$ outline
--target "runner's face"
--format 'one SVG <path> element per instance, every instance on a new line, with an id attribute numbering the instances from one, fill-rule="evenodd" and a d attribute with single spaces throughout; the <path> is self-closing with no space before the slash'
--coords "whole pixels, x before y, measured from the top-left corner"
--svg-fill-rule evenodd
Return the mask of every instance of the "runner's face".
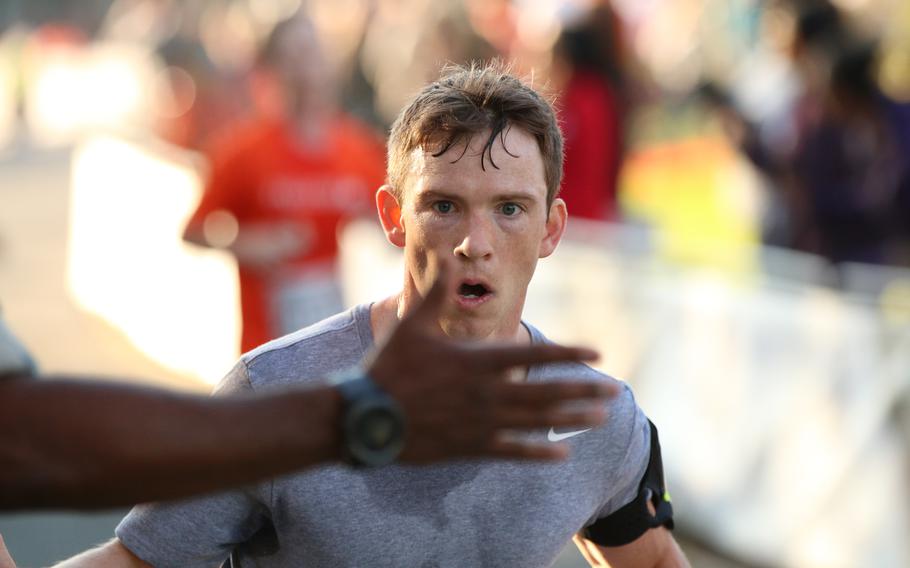
<path id="1" fill-rule="evenodd" d="M 481 158 L 489 132 L 476 135 L 467 144 L 457 144 L 438 157 L 421 150 L 415 150 L 413 167 L 400 204 L 400 241 L 390 240 L 405 249 L 405 299 L 424 296 L 431 286 L 441 258 L 454 258 L 459 287 L 445 305 L 440 320 L 441 328 L 452 337 L 512 339 L 517 336 L 527 288 L 539 259 L 553 252 L 565 227 L 565 206 L 558 198 L 547 213 L 544 165 L 536 140 L 520 128 L 507 127 L 502 137 L 497 136 L 490 155 Z"/>

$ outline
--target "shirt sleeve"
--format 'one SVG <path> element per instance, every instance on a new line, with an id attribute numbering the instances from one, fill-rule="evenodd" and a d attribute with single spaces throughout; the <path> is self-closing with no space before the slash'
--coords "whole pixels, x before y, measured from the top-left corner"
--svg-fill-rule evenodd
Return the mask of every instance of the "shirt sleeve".
<path id="1" fill-rule="evenodd" d="M 269 519 L 268 506 L 271 490 L 271 482 L 266 482 L 243 488 L 187 500 L 139 505 L 124 518 L 115 530 L 116 537 L 135 555 L 157 568 L 209 568 L 220 565 L 237 547 L 254 539 L 257 534 L 272 529 Z M 216 388 L 217 395 L 251 391 L 246 365 L 241 360 Z"/>
<path id="2" fill-rule="evenodd" d="M 615 454 L 616 460 L 611 454 L 609 462 L 618 462 L 620 468 L 613 472 L 611 479 L 615 480 L 604 503 L 582 532 L 586 538 L 602 546 L 620 546 L 634 541 L 648 530 L 660 526 L 673 529 L 673 512 L 665 482 L 657 429 L 634 402 L 630 391 L 626 385 L 624 395 L 620 397 L 628 402 L 610 410 L 612 419 L 617 420 L 617 424 L 630 424 L 630 428 L 616 428 L 629 433 L 624 452 Z"/>
<path id="3" fill-rule="evenodd" d="M 619 426 L 613 428 L 614 432 L 612 448 L 606 448 L 613 466 L 611 470 L 611 482 L 607 488 L 604 502 L 591 522 L 607 517 L 635 499 L 639 491 L 639 485 L 648 465 L 650 453 L 650 429 L 647 417 L 635 401 L 630 388 L 622 382 L 622 391 L 614 400 L 608 410 L 609 419 Z"/>
<path id="4" fill-rule="evenodd" d="M 673 510 L 665 483 L 657 428 L 649 421 L 650 441 L 650 455 L 648 465 L 639 484 L 638 493 L 634 499 L 608 516 L 598 519 L 596 523 L 585 528 L 585 537 L 602 546 L 620 546 L 633 542 L 650 529 L 663 526 L 670 530 L 674 529 Z"/>

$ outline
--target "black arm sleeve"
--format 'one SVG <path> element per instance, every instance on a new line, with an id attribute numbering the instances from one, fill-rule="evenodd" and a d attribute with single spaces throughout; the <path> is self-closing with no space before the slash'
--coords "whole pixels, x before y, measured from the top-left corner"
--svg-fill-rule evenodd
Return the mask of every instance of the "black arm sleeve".
<path id="1" fill-rule="evenodd" d="M 608 516 L 598 520 L 583 531 L 584 538 L 602 546 L 620 546 L 634 541 L 649 529 L 663 526 L 673 529 L 672 507 L 669 494 L 666 490 L 657 428 L 649 420 L 651 441 L 649 464 L 640 483 L 637 497 L 632 501 Z M 652 515 L 647 506 L 649 500 L 657 513 Z"/>

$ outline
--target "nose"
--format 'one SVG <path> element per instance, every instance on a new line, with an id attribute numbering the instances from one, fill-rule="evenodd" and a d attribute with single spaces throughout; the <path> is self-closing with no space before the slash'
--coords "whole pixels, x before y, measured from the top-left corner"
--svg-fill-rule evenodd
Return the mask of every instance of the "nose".
<path id="1" fill-rule="evenodd" d="M 454 250 L 455 256 L 464 259 L 478 260 L 490 258 L 493 253 L 493 239 L 491 223 L 480 215 L 473 215 L 467 219 L 465 233 L 463 238 Z"/>

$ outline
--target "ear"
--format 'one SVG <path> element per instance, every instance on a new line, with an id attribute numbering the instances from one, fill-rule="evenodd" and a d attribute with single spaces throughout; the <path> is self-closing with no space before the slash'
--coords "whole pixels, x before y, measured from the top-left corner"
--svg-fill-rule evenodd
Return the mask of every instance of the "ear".
<path id="1" fill-rule="evenodd" d="M 398 200 L 393 193 L 390 185 L 384 185 L 376 192 L 376 206 L 382 226 L 388 241 L 399 248 L 403 248 L 405 244 L 405 232 L 401 217 L 401 207 Z"/>
<path id="2" fill-rule="evenodd" d="M 565 202 L 561 198 L 556 198 L 551 205 L 548 218 L 546 222 L 546 232 L 540 244 L 539 251 L 539 258 L 544 258 L 550 255 L 554 252 L 564 233 L 567 222 L 567 210 Z"/>

